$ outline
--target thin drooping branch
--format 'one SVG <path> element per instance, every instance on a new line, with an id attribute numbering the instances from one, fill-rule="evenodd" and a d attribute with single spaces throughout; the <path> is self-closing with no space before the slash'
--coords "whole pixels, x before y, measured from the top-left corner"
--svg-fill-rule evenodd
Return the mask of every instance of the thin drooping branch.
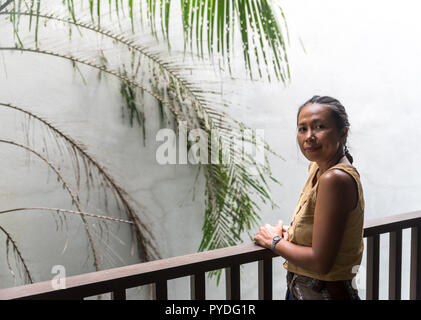
<path id="1" fill-rule="evenodd" d="M 147 88 L 143 85 L 136 81 L 118 72 L 109 69 L 102 65 L 93 63 L 93 62 L 84 59 L 78 58 L 69 54 L 62 54 L 55 52 L 47 50 L 43 50 L 36 48 L 30 48 L 8 47 L 0 47 L 0 51 L 16 51 L 34 53 L 49 55 L 68 60 L 89 66 L 116 77 L 122 81 L 124 81 L 135 87 L 136 87 L 149 94 L 157 100 L 166 106 L 175 116 L 175 117 L 181 121 L 186 122 L 188 128 L 192 130 L 194 128 L 189 120 L 179 111 L 166 99 L 158 94 Z"/>
<path id="2" fill-rule="evenodd" d="M 10 4 L 13 0 L 7 0 L 5 3 L 0 6 L 0 12 Z"/>
<path id="3" fill-rule="evenodd" d="M 10 234 L 0 225 L 0 231 L 2 231 L 6 236 L 6 247 L 8 252 L 8 250 L 8 244 L 11 243 L 13 248 L 14 252 L 16 252 L 18 259 L 23 267 L 26 276 L 30 283 L 33 283 L 33 280 L 27 264 L 23 257 L 23 256 L 18 247 L 16 243 Z M 14 275 L 13 271 L 10 265 L 9 260 L 8 253 L 7 251 L 6 256 L 6 257 L 8 265 L 10 272 Z"/>
<path id="4" fill-rule="evenodd" d="M 8 140 L 0 139 L 0 143 L 4 143 L 18 147 L 26 150 L 34 154 L 49 166 L 57 176 L 60 181 L 62 182 L 65 189 L 68 193 L 72 199 L 72 203 L 77 207 L 78 211 L 83 212 L 78 197 L 70 187 L 58 170 L 51 162 L 42 155 L 33 149 L 27 146 Z M 86 220 L 85 216 L 81 215 L 80 216 L 84 224 L 88 239 L 89 245 L 93 253 L 94 262 L 94 266 L 97 271 L 99 270 L 99 261 L 98 256 L 89 228 L 89 226 Z"/>
<path id="5" fill-rule="evenodd" d="M 3 214 L 14 212 L 23 211 L 38 210 L 43 211 L 49 211 L 57 213 L 67 213 L 75 215 L 81 215 L 89 217 L 111 221 L 116 222 L 129 224 L 133 225 L 135 223 L 134 222 L 118 218 L 95 214 L 85 212 L 69 210 L 65 209 L 58 208 L 40 207 L 29 207 L 27 208 L 16 208 L 5 210 L 0 211 L 0 215 Z"/>
<path id="6" fill-rule="evenodd" d="M 70 136 L 64 133 L 48 121 L 30 111 L 14 105 L 0 102 L 0 106 L 9 108 L 21 112 L 45 125 L 50 130 L 66 141 L 73 148 L 91 165 L 97 169 L 101 177 L 106 181 L 105 185 L 110 187 L 122 204 L 128 217 L 135 223 L 135 232 L 140 248 L 145 255 L 145 260 L 156 259 L 160 257 L 159 251 L 153 243 L 154 236 L 153 235 L 145 224 L 139 217 L 132 205 L 130 204 L 129 195 L 115 180 L 108 172 L 106 168 L 102 165 L 77 142 Z"/>

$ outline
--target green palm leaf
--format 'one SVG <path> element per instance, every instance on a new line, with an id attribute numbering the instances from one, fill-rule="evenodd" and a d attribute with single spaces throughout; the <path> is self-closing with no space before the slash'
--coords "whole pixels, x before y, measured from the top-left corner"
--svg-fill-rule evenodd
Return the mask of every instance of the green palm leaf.
<path id="1" fill-rule="evenodd" d="M 276 79 L 286 82 L 290 77 L 285 38 L 288 33 L 285 17 L 277 1 L 269 0 L 180 0 L 179 7 L 184 30 L 184 38 L 185 48 L 196 54 L 203 59 L 219 56 L 226 69 L 231 70 L 231 62 L 235 54 L 236 42 L 236 34 L 240 34 L 239 43 L 242 47 L 244 65 L 251 78 L 264 77 L 271 81 L 271 74 L 275 75 Z M 144 17 L 148 20 L 151 32 L 158 40 L 158 27 L 169 46 L 171 41 L 169 34 L 172 19 L 177 19 L 170 15 L 178 8 L 176 2 L 172 3 L 168 0 L 127 1 L 119 5 L 119 0 L 114 0 L 115 8 L 111 4 L 112 0 L 109 0 L 108 14 L 117 16 L 118 21 L 127 9 L 133 32 L 136 21 L 135 12 L 141 12 L 137 19 L 143 22 Z M 106 16 L 104 2 L 99 0 L 88 0 L 91 21 L 97 26 L 101 26 L 101 18 Z M 66 0 L 61 3 L 71 18 L 83 15 L 83 0 L 77 5 L 72 1 Z M 21 12 L 24 5 L 32 9 L 36 5 L 36 12 L 40 12 L 41 6 L 41 0 L 33 0 L 21 1 L 13 0 L 13 7 L 15 12 Z M 19 22 L 14 21 L 16 28 Z M 37 18 L 36 29 L 39 26 Z"/>

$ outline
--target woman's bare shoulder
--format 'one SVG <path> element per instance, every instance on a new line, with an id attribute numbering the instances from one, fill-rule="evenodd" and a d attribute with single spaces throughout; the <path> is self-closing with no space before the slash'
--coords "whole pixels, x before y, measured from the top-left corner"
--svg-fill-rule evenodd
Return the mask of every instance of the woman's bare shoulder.
<path id="1" fill-rule="evenodd" d="M 323 173 L 320 178 L 320 182 L 318 183 L 328 184 L 337 187 L 341 186 L 345 187 L 348 186 L 353 187 L 355 184 L 354 178 L 348 173 L 338 168 L 332 168 Z"/>
<path id="2" fill-rule="evenodd" d="M 328 170 L 321 175 L 319 183 L 319 187 L 320 191 L 328 192 L 333 198 L 343 199 L 347 199 L 345 206 L 351 209 L 355 208 L 358 200 L 358 188 L 356 182 L 352 176 L 348 173 L 340 169 L 334 168 L 329 170 Z"/>

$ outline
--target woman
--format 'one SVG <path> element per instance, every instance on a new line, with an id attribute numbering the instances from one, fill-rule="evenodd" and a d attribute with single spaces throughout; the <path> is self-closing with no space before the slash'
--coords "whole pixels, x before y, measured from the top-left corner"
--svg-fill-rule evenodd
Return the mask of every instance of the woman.
<path id="1" fill-rule="evenodd" d="M 290 226 L 286 229 L 280 220 L 276 226 L 264 225 L 254 238 L 257 244 L 272 249 L 274 253 L 287 259 L 284 266 L 288 271 L 287 276 L 288 289 L 286 299 L 298 300 L 315 299 L 359 299 L 357 290 L 352 285 L 352 280 L 361 261 L 363 252 L 363 221 L 364 203 L 363 192 L 358 172 L 352 165 L 353 160 L 346 146 L 349 124 L 346 111 L 339 101 L 330 97 L 314 96 L 299 108 L 297 118 L 297 140 L 302 153 L 309 161 L 309 176 L 302 192 Z"/>

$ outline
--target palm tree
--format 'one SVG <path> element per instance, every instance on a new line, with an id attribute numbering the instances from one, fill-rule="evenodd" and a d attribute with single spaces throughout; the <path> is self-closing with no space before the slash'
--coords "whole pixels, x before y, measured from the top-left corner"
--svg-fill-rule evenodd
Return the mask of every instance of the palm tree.
<path id="1" fill-rule="evenodd" d="M 14 42 L 6 45 L 1 41 L 0 51 L 15 51 L 27 54 L 45 55 L 70 61 L 85 82 L 81 65 L 98 70 L 98 77 L 106 76 L 116 78 L 120 83 L 120 88 L 132 126 L 135 120 L 142 129 L 144 142 L 146 117 L 142 102 L 145 95 L 153 97 L 160 112 L 162 126 L 169 126 L 178 130 L 181 124 L 192 130 L 199 128 L 210 134 L 217 131 L 221 142 L 228 142 L 228 150 L 235 161 L 215 164 L 199 164 L 199 169 L 205 177 L 206 189 L 205 218 L 202 241 L 198 250 L 208 250 L 238 244 L 244 231 L 249 231 L 259 220 L 259 207 L 255 198 L 274 204 L 269 191 L 268 178 L 277 182 L 271 173 L 269 163 L 257 164 L 251 153 L 245 153 L 229 143 L 234 137 L 254 146 L 262 142 L 252 138 L 244 138 L 243 133 L 249 128 L 225 112 L 229 102 L 225 101 L 220 88 L 221 80 L 200 82 L 205 75 L 226 74 L 234 78 L 233 60 L 237 58 L 238 42 L 242 47 L 243 68 L 250 79 L 280 80 L 285 83 L 290 77 L 284 36 L 287 32 L 284 14 L 275 1 L 265 0 L 182 0 L 171 4 L 169 0 L 123 1 L 65 0 L 52 5 L 36 0 L 14 0 L 0 2 L 0 15 L 8 18 L 2 23 L 13 28 Z M 4 102 L 0 95 L 0 107 L 10 108 L 29 117 L 53 133 L 55 139 L 62 141 L 74 165 L 77 185 L 84 176 L 86 186 L 93 188 L 103 185 L 109 188 L 122 209 L 125 218 L 111 218 L 106 215 L 96 215 L 96 219 L 132 224 L 143 260 L 160 258 L 153 238 L 142 218 L 142 213 L 134 209 L 130 197 L 98 160 L 93 157 L 83 145 L 28 108 Z M 80 196 L 60 174 L 50 157 L 30 146 L 6 140 L 0 142 L 24 149 L 41 159 L 56 173 L 73 202 L 75 210 L 36 208 L 61 214 L 78 214 L 83 221 L 93 255 L 95 269 L 100 269 L 97 250 L 90 236 L 90 226 L 86 219 L 93 215 L 84 209 Z M 13 248 L 17 260 L 21 262 L 28 281 L 32 281 L 28 266 L 13 236 L 0 225 L 0 231 L 6 235 L 7 245 Z M 96 49 L 87 39 L 88 34 L 102 39 L 122 51 L 122 60 L 116 60 L 107 47 Z M 181 22 L 184 48 L 182 52 L 173 49 L 176 39 L 172 36 L 177 12 Z M 149 31 L 155 39 L 152 43 L 140 36 Z M 35 208 L 12 208 L 6 212 L 16 212 Z M 73 50 L 69 44 L 73 41 L 78 41 L 78 50 Z M 249 167 L 256 168 L 258 174 L 250 175 Z M 211 151 L 211 144 L 206 141 L 205 150 Z M 218 151 L 217 157 L 220 161 L 225 155 Z M 98 178 L 96 182 L 91 177 L 94 170 Z M 265 149 L 273 152 L 264 141 Z M 57 25 L 65 27 L 58 31 Z"/>

